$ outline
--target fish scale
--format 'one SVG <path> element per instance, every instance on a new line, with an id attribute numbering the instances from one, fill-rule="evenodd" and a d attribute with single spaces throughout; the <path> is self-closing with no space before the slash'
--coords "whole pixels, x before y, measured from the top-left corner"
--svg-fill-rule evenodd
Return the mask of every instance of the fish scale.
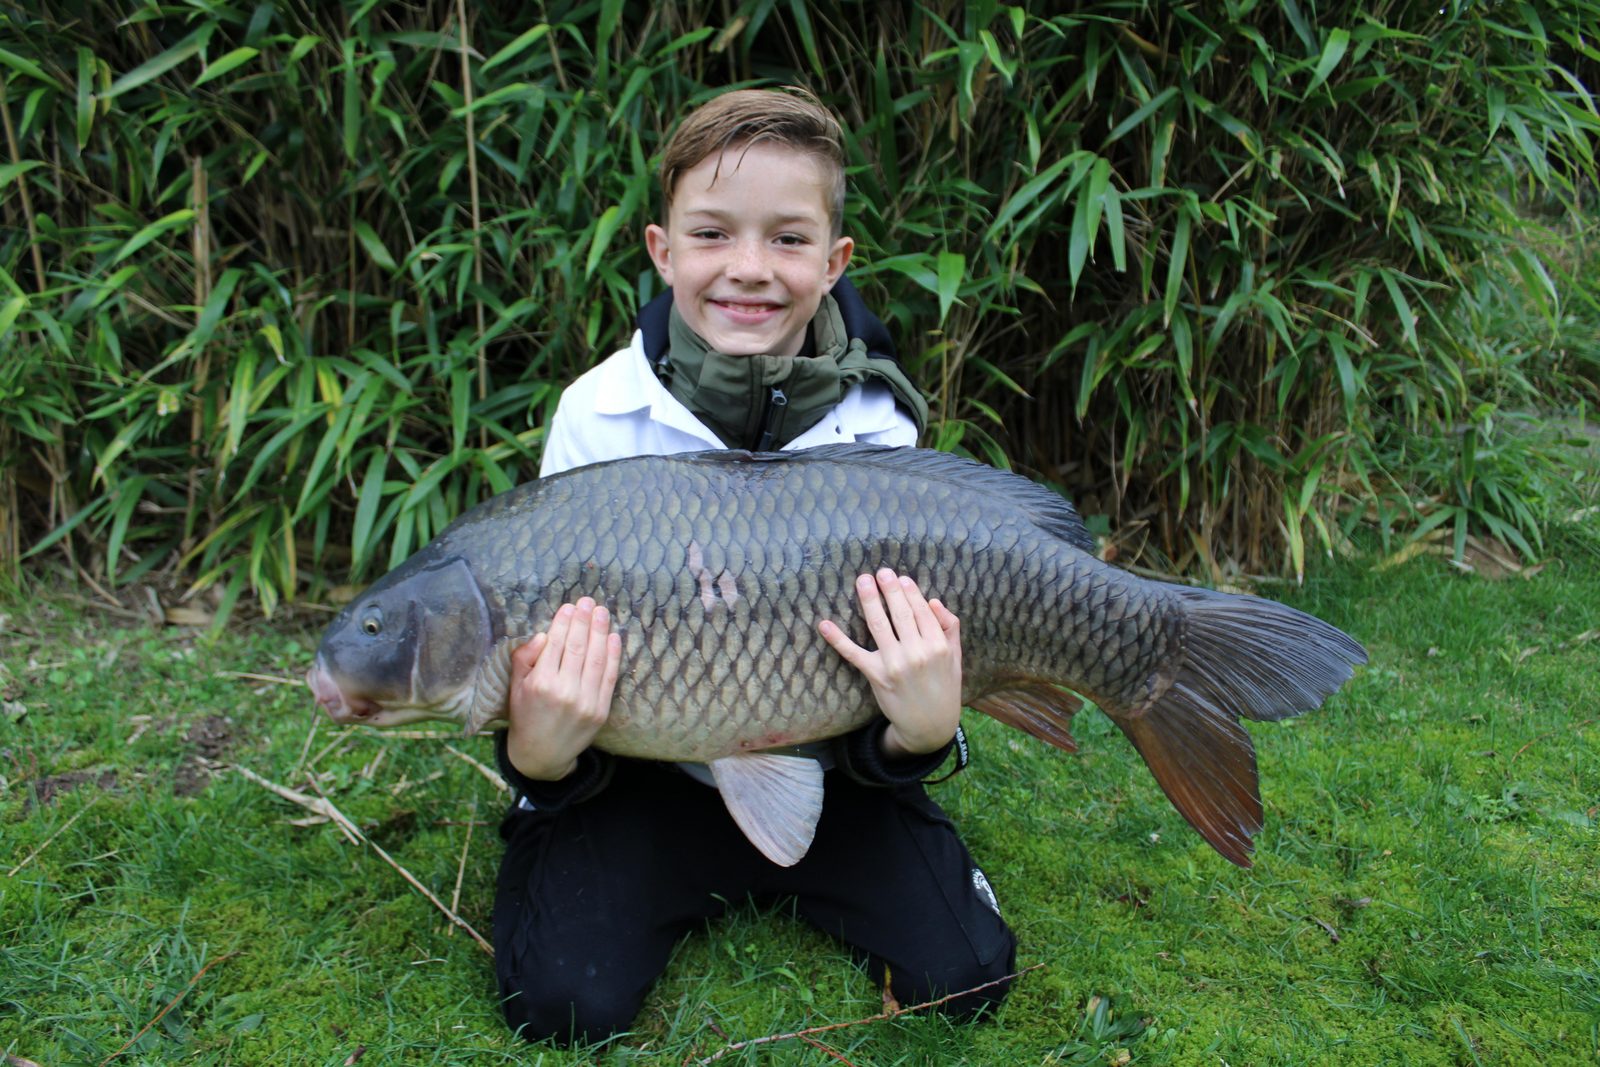
<path id="1" fill-rule="evenodd" d="M 908 575 L 961 618 L 964 700 L 972 707 L 1061 747 L 1073 748 L 1067 727 L 1081 695 L 1093 700 L 1129 737 L 1172 802 L 1225 857 L 1245 865 L 1262 817 L 1253 747 L 1238 719 L 1279 719 L 1321 704 L 1366 657 L 1359 644 L 1331 625 L 1272 601 L 1149 581 L 1097 560 L 1092 539 L 1064 499 L 1024 478 L 934 451 L 847 445 L 773 454 L 722 452 L 638 458 L 580 468 L 517 488 L 472 510 L 350 605 L 330 628 L 308 680 L 334 716 L 386 725 L 426 717 L 463 719 L 470 731 L 505 716 L 509 650 L 548 628 L 557 608 L 587 595 L 609 608 L 622 641 L 622 668 L 609 717 L 593 743 L 620 756 L 710 763 L 725 794 L 761 750 L 843 735 L 879 714 L 868 682 L 821 639 L 818 622 L 835 620 L 861 645 L 870 643 L 853 582 L 884 566 Z M 741 811 L 730 797 L 729 808 L 760 847 L 762 812 Z"/>

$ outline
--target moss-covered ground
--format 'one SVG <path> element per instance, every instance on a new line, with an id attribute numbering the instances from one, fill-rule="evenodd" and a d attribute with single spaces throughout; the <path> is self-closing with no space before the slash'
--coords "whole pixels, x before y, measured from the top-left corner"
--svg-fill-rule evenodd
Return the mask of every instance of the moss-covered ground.
<path id="1" fill-rule="evenodd" d="M 1592 553 L 1561 548 L 1536 576 L 1486 582 L 1431 556 L 1379 571 L 1370 560 L 1327 563 L 1303 589 L 1271 591 L 1357 634 L 1373 661 L 1326 708 L 1291 723 L 1255 725 L 1268 821 L 1251 871 L 1231 868 L 1184 825 L 1111 723 L 1093 712 L 1078 719 L 1079 755 L 1066 756 L 969 714 L 974 765 L 937 791 L 983 863 L 1020 938 L 1024 975 L 996 1019 L 968 1027 L 916 1016 L 856 1026 L 724 1057 L 719 1063 L 1230 1064 L 1594 1064 L 1600 1057 L 1600 570 Z M 320 723 L 300 680 L 317 636 L 310 620 L 233 627 L 216 641 L 87 609 L 68 592 L 33 589 L 0 598 L 0 1054 L 45 1065 L 131 1064 L 682 1063 L 734 1040 L 867 1017 L 882 1010 L 876 986 L 839 949 L 784 914 L 741 907 L 684 943 L 631 1032 L 608 1048 L 573 1052 L 519 1043 L 500 1022 L 488 957 L 372 851 L 229 768 L 236 765 L 310 793 L 307 777 L 406 869 L 448 903 L 461 871 L 460 913 L 487 933 L 503 797 L 445 744 L 488 763 L 490 742 L 398 737 Z"/>

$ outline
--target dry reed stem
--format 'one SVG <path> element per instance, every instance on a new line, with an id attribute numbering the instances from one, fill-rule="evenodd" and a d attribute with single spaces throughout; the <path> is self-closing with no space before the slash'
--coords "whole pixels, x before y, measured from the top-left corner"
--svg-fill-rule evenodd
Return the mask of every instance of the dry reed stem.
<path id="1" fill-rule="evenodd" d="M 500 775 L 477 759 L 467 754 L 462 752 L 447 743 L 444 747 L 455 756 L 472 766 L 498 789 L 509 795 L 514 792 Z"/>
<path id="2" fill-rule="evenodd" d="M 53 832 L 37 847 L 26 857 L 8 872 L 8 877 L 13 877 L 30 862 L 40 854 L 60 835 L 69 828 L 100 799 L 103 794 L 96 794 L 81 808 L 59 828 Z"/>
<path id="3" fill-rule="evenodd" d="M 303 679 L 291 678 L 250 672 L 225 670 L 214 672 L 213 677 L 226 677 L 253 680 L 284 685 L 299 686 L 305 684 Z"/>
<path id="4" fill-rule="evenodd" d="M 469 198 L 473 232 L 474 280 L 480 293 L 483 286 L 483 263 L 479 176 L 476 147 L 474 97 L 469 58 L 468 29 L 465 0 L 456 0 L 456 13 L 461 76 L 466 122 L 465 132 L 469 178 Z M 481 296 L 475 296 L 474 300 L 478 342 L 477 365 L 478 376 L 477 387 L 478 400 L 482 402 L 489 396 L 487 354 L 482 343 L 486 330 L 484 304 Z M 479 439 L 479 449 L 488 449 L 488 430 L 482 427 Z"/>
<path id="5" fill-rule="evenodd" d="M 464 877 L 464 870 L 470 844 L 476 822 L 475 818 L 470 818 L 467 823 L 467 831 L 461 852 L 458 869 L 450 906 L 453 911 L 459 909 L 459 900 Z M 475 800 L 472 805 L 472 815 L 476 815 L 477 805 Z M 453 927 L 446 929 L 447 936 L 453 934 Z"/>
<path id="6" fill-rule="evenodd" d="M 241 775 L 287 800 L 333 821 L 352 844 L 359 844 L 362 836 L 357 828 L 352 824 L 324 798 L 313 797 L 270 781 L 244 767 L 235 765 L 233 769 Z"/>
<path id="7" fill-rule="evenodd" d="M 101 1061 L 101 1067 L 118 1057 L 134 1044 L 172 1009 L 194 986 L 205 973 L 215 965 L 240 954 L 239 950 L 227 953 L 210 961 L 193 976 L 183 990 L 169 1001 L 152 1019 L 121 1047 Z"/>
<path id="8" fill-rule="evenodd" d="M 364 844 L 398 872 L 409 884 L 424 896 L 452 922 L 464 929 L 491 958 L 495 955 L 492 946 L 473 927 L 446 905 L 402 865 L 375 842 L 368 838 L 324 795 L 313 797 L 270 781 L 243 767 L 235 765 L 233 769 L 245 777 L 295 804 L 332 819 L 354 844 Z M 311 781 L 312 788 L 322 792 L 315 782 Z"/>
<path id="9" fill-rule="evenodd" d="M 856 1065 L 842 1054 L 823 1043 L 809 1036 L 801 1035 L 799 1039 L 806 1044 L 822 1052 L 826 1055 L 850 1067 L 856 1067 Z"/>
<path id="10" fill-rule="evenodd" d="M 936 1007 L 947 1002 L 1015 979 L 1046 966 L 1043 961 L 1012 973 L 967 989 L 951 993 L 939 998 L 914 1005 L 885 1011 L 862 1019 L 807 1028 L 801 1030 L 755 1038 L 729 1044 L 712 1055 L 693 1061 L 699 1067 L 716 1061 L 733 1052 L 762 1045 L 793 1039 L 807 1040 L 813 1035 L 890 1019 L 908 1013 Z M 683 1062 L 686 1066 L 691 1061 L 686 1058 Z"/>
<path id="11" fill-rule="evenodd" d="M 40 294 L 44 293 L 47 287 L 47 281 L 31 198 L 24 173 L 18 173 L 16 177 L 36 275 L 36 281 Z M 8 149 L 12 163 L 20 167 L 21 160 L 13 124 L 10 117 L 6 96 L 5 82 L 0 79 L 0 119 L 3 123 Z"/>

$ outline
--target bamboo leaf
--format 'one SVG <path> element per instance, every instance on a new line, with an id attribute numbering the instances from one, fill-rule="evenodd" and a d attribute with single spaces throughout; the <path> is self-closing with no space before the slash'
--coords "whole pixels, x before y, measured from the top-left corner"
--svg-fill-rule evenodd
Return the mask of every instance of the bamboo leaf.
<path id="1" fill-rule="evenodd" d="M 115 265 L 141 249 L 166 232 L 187 224 L 195 219 L 195 212 L 191 209 L 186 208 L 175 211 L 144 227 L 125 243 L 111 260 L 111 265 Z"/>
<path id="2" fill-rule="evenodd" d="M 354 555 L 352 570 L 359 573 L 371 557 L 376 546 L 372 538 L 373 527 L 382 498 L 388 458 L 383 450 L 376 449 L 371 456 L 360 488 L 352 533 L 352 547 Z"/>
<path id="3" fill-rule="evenodd" d="M 1324 83 L 1345 55 L 1350 41 L 1350 33 L 1342 28 L 1334 28 L 1329 33 L 1311 80 L 1304 94 L 1308 96 Z"/>
<path id="4" fill-rule="evenodd" d="M 1169 324 L 1182 294 L 1184 272 L 1188 262 L 1190 234 L 1192 223 L 1190 214 L 1185 204 L 1179 208 L 1173 234 L 1172 245 L 1169 257 L 1163 301 L 1163 322 Z"/>
<path id="5" fill-rule="evenodd" d="M 206 23 L 168 50 L 146 61 L 113 82 L 105 96 L 110 99 L 147 83 L 176 67 L 203 49 L 216 27 L 216 23 Z"/>
<path id="6" fill-rule="evenodd" d="M 597 221 L 585 264 L 585 279 L 591 278 L 600 265 L 613 237 L 626 218 L 619 205 L 613 205 L 605 210 Z"/>
<path id="7" fill-rule="evenodd" d="M 546 36 L 550 30 L 548 23 L 539 23 L 525 31 L 499 50 L 479 68 L 481 74 L 497 66 L 510 60 Z"/>
<path id="8" fill-rule="evenodd" d="M 1169 86 L 1156 95 L 1120 122 L 1107 136 L 1101 146 L 1101 152 L 1140 125 L 1153 114 L 1157 112 L 1180 92 L 1176 86 Z"/>
<path id="9" fill-rule="evenodd" d="M 252 47 L 239 47 L 220 57 L 208 66 L 204 74 L 193 84 L 197 87 L 230 72 L 259 55 L 259 49 Z"/>
<path id="10" fill-rule="evenodd" d="M 1393 306 L 1402 326 L 1404 339 L 1415 350 L 1419 345 L 1416 331 L 1416 316 L 1392 272 L 1386 270 L 1381 273 L 1380 277 L 1390 296 Z"/>
<path id="11" fill-rule="evenodd" d="M 0 306 L 0 339 L 4 339 L 23 309 L 27 306 L 28 300 L 25 295 L 17 294 L 6 300 L 4 304 Z"/>
<path id="12" fill-rule="evenodd" d="M 47 84 L 58 91 L 62 90 L 62 84 L 47 73 L 33 61 L 0 47 L 0 65 L 8 66 L 21 73 Z"/>
<path id="13" fill-rule="evenodd" d="M 0 164 L 0 186 L 9 185 L 31 170 L 46 166 L 42 160 L 26 160 L 16 163 Z"/>
<path id="14" fill-rule="evenodd" d="M 355 235 L 373 262 L 385 270 L 392 272 L 398 270 L 396 262 L 379 236 L 370 224 L 360 219 L 354 222 Z"/>
<path id="15" fill-rule="evenodd" d="M 88 141 L 92 131 L 95 111 L 95 99 L 93 91 L 93 80 L 95 72 L 95 57 L 90 49 L 80 46 L 77 50 L 78 67 L 75 132 L 77 145 L 81 151 Z"/>
<path id="16" fill-rule="evenodd" d="M 941 249 L 936 260 L 937 291 L 940 307 L 939 321 L 941 325 L 945 322 L 951 307 L 955 301 L 966 271 L 966 258 L 963 254 Z"/>

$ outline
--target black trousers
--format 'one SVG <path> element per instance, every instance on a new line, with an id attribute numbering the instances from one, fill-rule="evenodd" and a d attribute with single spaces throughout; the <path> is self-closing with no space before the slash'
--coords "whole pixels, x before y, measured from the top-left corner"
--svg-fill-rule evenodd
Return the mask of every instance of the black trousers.
<path id="1" fill-rule="evenodd" d="M 790 869 L 771 864 L 750 845 L 727 813 L 718 793 L 668 765 L 618 759 L 613 779 L 600 794 L 555 813 L 512 809 L 500 829 L 506 841 L 492 917 L 497 976 L 507 1022 L 529 1040 L 599 1041 L 628 1028 L 679 939 L 733 900 L 793 897 L 800 916 L 851 947 L 879 982 L 887 971 L 895 998 L 909 1006 L 1001 978 L 1014 970 L 1016 940 L 998 912 L 991 890 L 946 816 L 919 785 L 886 788 L 865 786 L 836 771 L 827 773 L 823 811 L 812 849 Z M 961 1017 L 1003 999 L 1005 983 L 948 1002 L 939 1009 Z"/>

